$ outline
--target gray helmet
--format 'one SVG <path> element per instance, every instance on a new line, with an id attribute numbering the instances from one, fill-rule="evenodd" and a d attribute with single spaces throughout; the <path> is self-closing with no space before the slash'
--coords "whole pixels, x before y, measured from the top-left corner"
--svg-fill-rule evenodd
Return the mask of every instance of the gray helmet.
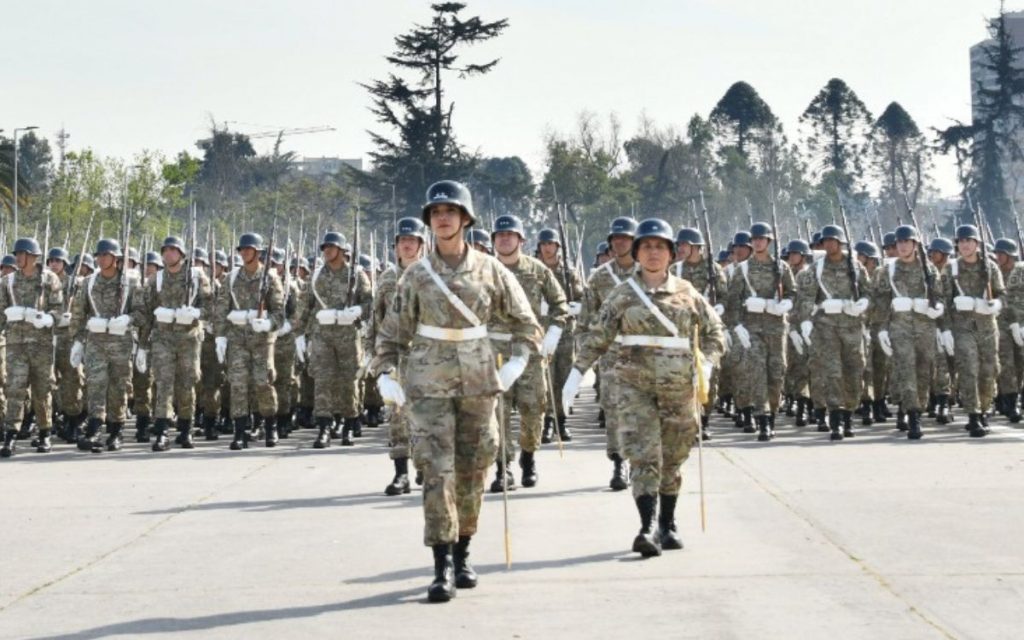
<path id="1" fill-rule="evenodd" d="M 489 253 L 493 253 L 493 247 L 491 241 L 491 235 L 486 230 L 477 228 L 479 229 L 470 229 L 468 235 L 468 242 L 475 245 L 480 244 Z"/>
<path id="2" fill-rule="evenodd" d="M 431 206 L 441 204 L 450 204 L 461 208 L 470 218 L 468 226 L 472 226 L 476 222 L 476 218 L 473 208 L 470 190 L 462 183 L 451 180 L 442 180 L 431 185 L 426 191 L 426 201 L 422 209 L 421 218 L 425 225 L 429 225 L 429 214 Z"/>
<path id="3" fill-rule="evenodd" d="M 229 263 L 227 255 L 223 250 L 217 249 L 215 252 L 215 263 L 225 268 L 229 267 Z"/>
<path id="4" fill-rule="evenodd" d="M 952 242 L 944 238 L 939 237 L 933 239 L 929 245 L 928 250 L 929 253 L 934 252 L 939 252 L 951 257 L 954 254 L 955 250 Z"/>
<path id="5" fill-rule="evenodd" d="M 670 253 L 674 253 L 675 246 L 674 237 L 671 225 L 662 219 L 656 218 L 648 218 L 639 223 L 633 241 L 631 253 L 634 259 L 636 258 L 641 241 L 648 238 L 655 238 L 664 240 L 668 246 Z"/>
<path id="6" fill-rule="evenodd" d="M 784 260 L 788 259 L 788 258 L 790 254 L 789 246 L 788 245 L 783 247 L 782 248 L 780 252 L 780 258 Z"/>
<path id="7" fill-rule="evenodd" d="M 128 248 L 128 260 L 137 263 L 140 261 L 140 256 L 138 250 L 135 248 Z"/>
<path id="8" fill-rule="evenodd" d="M 368 271 L 373 270 L 374 264 L 369 255 L 361 253 L 358 259 L 360 267 L 364 270 Z"/>
<path id="9" fill-rule="evenodd" d="M 241 267 L 243 264 L 241 257 L 239 255 L 235 254 L 232 259 L 232 263 L 234 267 Z"/>
<path id="10" fill-rule="evenodd" d="M 796 253 L 802 256 L 807 257 L 811 256 L 812 252 L 807 242 L 801 239 L 795 239 L 788 242 L 787 248 L 790 254 Z"/>
<path id="11" fill-rule="evenodd" d="M 854 244 L 854 251 L 858 254 L 870 259 L 878 259 L 880 254 L 878 248 L 873 242 L 867 241 L 860 241 Z"/>
<path id="12" fill-rule="evenodd" d="M 426 228 L 423 222 L 419 219 L 412 217 L 404 217 L 399 220 L 397 224 L 396 239 L 400 237 L 415 237 L 425 241 L 426 239 Z"/>
<path id="13" fill-rule="evenodd" d="M 119 242 L 114 239 L 107 238 L 98 240 L 94 255 L 97 256 L 105 254 L 109 254 L 119 258 L 123 256 Z"/>
<path id="14" fill-rule="evenodd" d="M 1015 258 L 1019 257 L 1019 252 L 1017 244 L 1014 240 L 1007 238 L 1001 238 L 996 240 L 994 247 L 994 253 L 1004 253 L 1009 256 Z"/>
<path id="15" fill-rule="evenodd" d="M 921 243 L 921 238 L 917 229 L 910 225 L 901 225 L 894 230 L 894 242 L 911 240 Z"/>
<path id="16" fill-rule="evenodd" d="M 634 218 L 622 216 L 614 219 L 611 224 L 607 239 L 609 245 L 613 236 L 619 235 L 631 237 L 635 237 L 638 227 L 638 223 Z"/>
<path id="17" fill-rule="evenodd" d="M 77 271 L 78 264 L 81 259 L 82 266 L 91 270 L 95 270 L 95 263 L 92 255 L 87 253 L 83 255 L 75 257 L 72 262 L 73 264 L 72 272 Z"/>
<path id="18" fill-rule="evenodd" d="M 973 239 L 980 242 L 981 241 L 981 237 L 977 227 L 969 224 L 965 224 L 957 227 L 955 235 L 956 240 Z"/>
<path id="19" fill-rule="evenodd" d="M 598 243 L 595 255 L 599 256 L 607 254 L 609 250 L 609 245 L 607 241 L 603 241 Z"/>
<path id="20" fill-rule="evenodd" d="M 342 250 L 346 250 L 348 246 L 348 243 L 344 235 L 338 232 L 330 231 L 325 232 L 319 249 L 322 251 L 328 246 L 335 246 Z"/>
<path id="21" fill-rule="evenodd" d="M 14 255 L 8 254 L 3 256 L 0 266 L 5 267 L 9 267 L 17 270 L 17 263 Z"/>
<path id="22" fill-rule="evenodd" d="M 820 231 L 814 231 L 811 237 L 811 246 L 815 246 L 819 245 L 822 239 L 822 235 Z"/>
<path id="23" fill-rule="evenodd" d="M 285 257 L 285 253 L 283 249 L 279 247 L 274 247 L 271 252 L 271 263 L 276 265 L 277 264 L 283 264 Z"/>
<path id="24" fill-rule="evenodd" d="M 147 251 L 145 257 L 145 261 L 146 265 L 155 265 L 159 269 L 165 268 L 164 267 L 161 256 L 157 253 L 153 251 Z"/>
<path id="25" fill-rule="evenodd" d="M 496 234 L 500 232 L 513 232 L 519 235 L 521 239 L 525 240 L 525 230 L 521 221 L 517 216 L 506 214 L 498 217 L 494 222 L 495 227 L 491 234 L 492 243 Z"/>
<path id="26" fill-rule="evenodd" d="M 731 253 L 729 249 L 724 249 L 719 251 L 716 258 L 716 262 L 725 262 L 729 261 L 730 257 L 730 253 Z"/>
<path id="27" fill-rule="evenodd" d="M 538 233 L 537 244 L 550 243 L 554 243 L 561 246 L 561 243 L 558 234 L 555 229 L 549 228 L 544 228 Z"/>
<path id="28" fill-rule="evenodd" d="M 895 247 L 896 243 L 896 236 L 895 232 L 888 232 L 883 235 L 882 247 L 883 249 L 891 247 Z"/>
<path id="29" fill-rule="evenodd" d="M 164 240 L 161 246 L 161 252 L 167 248 L 174 248 L 181 252 L 183 256 L 187 255 L 187 251 L 181 238 L 174 236 L 167 236 Z"/>
<path id="30" fill-rule="evenodd" d="M 774 239 L 774 236 L 771 225 L 765 222 L 756 222 L 750 226 L 750 235 L 751 239 L 758 238 L 763 238 Z"/>
<path id="31" fill-rule="evenodd" d="M 261 235 L 256 233 L 243 233 L 240 237 L 236 250 L 247 248 L 255 249 L 257 251 L 262 251 L 264 248 L 264 241 Z"/>
<path id="32" fill-rule="evenodd" d="M 742 246 L 752 249 L 752 245 L 751 243 L 752 237 L 750 233 L 745 231 L 738 231 L 734 236 L 731 244 L 731 248 Z"/>
<path id="33" fill-rule="evenodd" d="M 20 252 L 24 252 L 36 256 L 40 256 L 42 253 L 38 241 L 34 238 L 18 238 L 15 243 L 13 252 L 15 255 Z"/>
<path id="34" fill-rule="evenodd" d="M 204 248 L 196 247 L 193 252 L 193 261 L 197 263 L 201 263 L 205 265 L 209 265 L 209 257 L 207 252 Z"/>
<path id="35" fill-rule="evenodd" d="M 55 247 L 49 250 L 47 261 L 56 260 L 62 260 L 66 265 L 70 263 L 70 257 L 66 249 L 59 247 Z"/>
<path id="36" fill-rule="evenodd" d="M 824 226 L 821 231 L 821 235 L 820 240 L 833 239 L 837 240 L 842 244 L 847 244 L 848 241 L 844 232 L 843 229 L 836 225 L 829 224 Z"/>
<path id="37" fill-rule="evenodd" d="M 675 240 L 676 244 L 686 243 L 697 246 L 702 246 L 705 244 L 703 236 L 699 229 L 685 227 L 680 229 L 676 235 Z"/>

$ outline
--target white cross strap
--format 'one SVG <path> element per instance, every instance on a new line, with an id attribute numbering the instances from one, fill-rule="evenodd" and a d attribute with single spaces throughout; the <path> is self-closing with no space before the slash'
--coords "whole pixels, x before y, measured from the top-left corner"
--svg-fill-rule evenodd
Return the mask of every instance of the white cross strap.
<path id="1" fill-rule="evenodd" d="M 480 320 L 472 310 L 459 298 L 450 290 L 433 268 L 428 257 L 420 261 L 426 271 L 431 278 L 448 300 L 460 313 L 468 322 L 474 326 L 478 326 L 482 324 Z"/>
<path id="2" fill-rule="evenodd" d="M 647 294 L 640 288 L 635 279 L 631 278 L 626 281 L 646 307 L 665 328 L 671 333 L 673 337 L 678 337 L 678 329 L 653 302 Z"/>

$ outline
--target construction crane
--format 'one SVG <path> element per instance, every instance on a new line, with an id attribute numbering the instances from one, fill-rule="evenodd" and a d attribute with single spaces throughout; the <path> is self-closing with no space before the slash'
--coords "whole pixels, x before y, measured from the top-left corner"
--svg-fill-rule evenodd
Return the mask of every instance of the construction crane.
<path id="1" fill-rule="evenodd" d="M 335 131 L 334 127 L 323 125 L 321 126 L 316 126 L 296 128 L 276 127 L 272 128 L 268 127 L 266 130 L 249 133 L 241 132 L 251 139 L 284 137 L 284 136 L 308 134 Z M 228 124 L 245 125 L 247 124 L 252 125 L 252 123 L 247 123 L 239 121 L 225 121 L 225 130 Z"/>

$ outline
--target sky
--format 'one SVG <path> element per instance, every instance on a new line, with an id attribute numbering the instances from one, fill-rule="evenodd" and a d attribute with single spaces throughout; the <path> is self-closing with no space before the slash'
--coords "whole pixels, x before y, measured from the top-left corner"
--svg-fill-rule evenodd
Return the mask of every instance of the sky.
<path id="1" fill-rule="evenodd" d="M 877 117 L 891 100 L 900 102 L 923 130 L 970 118 L 969 46 L 985 38 L 985 18 L 999 11 L 995 0 L 629 0 L 475 0 L 463 12 L 490 20 L 508 18 L 511 26 L 499 39 L 464 50 L 464 61 L 502 60 L 491 74 L 469 80 L 448 80 L 457 136 L 469 148 L 491 156 L 520 155 L 538 175 L 543 167 L 543 140 L 548 132 L 570 132 L 582 111 L 619 117 L 626 135 L 636 130 L 641 117 L 681 129 L 695 112 L 706 116 L 734 81 L 749 82 L 782 120 L 791 140 L 796 139 L 798 115 L 831 77 L 843 78 Z M 392 70 L 385 60 L 396 35 L 430 19 L 429 3 L 406 0 L 349 1 L 341 0 L 178 0 L 160 3 L 150 0 L 30 1 L 0 0 L 5 27 L 0 43 L 5 80 L 0 98 L 0 126 L 8 136 L 14 127 L 36 124 L 48 138 L 63 126 L 70 135 L 69 149 L 91 148 L 102 155 L 129 157 L 144 147 L 172 156 L 185 149 L 196 155 L 195 141 L 207 133 L 211 118 L 243 132 L 330 125 L 335 131 L 286 137 L 284 147 L 304 156 L 366 157 L 371 147 L 367 129 L 379 130 L 361 82 L 384 77 Z M 952 162 L 938 161 L 934 177 L 943 193 L 956 191 Z M 1024 9 L 1024 0 L 1007 0 L 1007 11 Z M 256 145 L 262 152 L 273 143 L 269 138 Z"/>

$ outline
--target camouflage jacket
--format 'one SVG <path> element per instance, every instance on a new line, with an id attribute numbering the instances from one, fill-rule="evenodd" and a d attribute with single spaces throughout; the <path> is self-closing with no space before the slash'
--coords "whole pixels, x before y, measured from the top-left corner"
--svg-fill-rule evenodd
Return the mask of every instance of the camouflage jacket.
<path id="1" fill-rule="evenodd" d="M 639 267 L 635 262 L 628 268 L 620 267 L 616 260 L 612 259 L 592 271 L 586 287 L 587 291 L 586 302 L 583 309 L 583 316 L 580 320 L 580 332 L 583 336 L 589 330 L 590 324 L 598 320 L 600 308 L 613 289 L 627 278 L 638 272 Z"/>
<path id="2" fill-rule="evenodd" d="M 235 310 L 258 310 L 261 302 L 261 286 L 264 267 L 261 265 L 252 273 L 247 272 L 244 267 L 237 268 L 228 273 L 216 301 L 216 310 L 214 314 L 214 329 L 217 337 L 226 337 L 230 340 L 259 335 L 253 332 L 250 324 L 236 325 L 228 321 L 228 314 Z M 283 285 L 275 272 L 271 271 L 268 276 L 268 288 L 264 305 L 265 314 L 271 321 L 272 326 L 271 331 L 263 334 L 268 341 L 272 341 L 276 330 L 282 326 L 284 319 L 283 296 Z"/>
<path id="3" fill-rule="evenodd" d="M 691 283 L 697 291 L 703 295 L 713 304 L 718 304 L 724 302 L 727 293 L 728 283 L 724 270 L 716 263 L 712 261 L 715 286 L 715 295 L 713 301 L 708 270 L 708 258 L 702 255 L 696 264 L 679 261 L 672 265 L 671 272 L 674 276 L 684 279 Z"/>
<path id="4" fill-rule="evenodd" d="M 140 300 L 144 310 L 142 323 L 139 327 L 139 343 L 146 349 L 150 343 L 153 333 L 193 334 L 198 336 L 204 319 L 208 320 L 213 311 L 211 290 L 208 278 L 202 269 L 191 269 L 194 282 L 190 283 L 189 269 L 183 266 L 176 274 L 168 269 L 160 270 L 146 281 Z M 186 306 L 197 307 L 201 312 L 201 319 L 193 324 L 187 325 L 175 322 L 165 323 L 157 322 L 154 316 L 154 310 L 160 307 L 174 309 Z"/>
<path id="5" fill-rule="evenodd" d="M 543 327 L 553 325 L 564 327 L 569 317 L 566 297 L 553 272 L 539 260 L 526 255 L 520 255 L 518 262 L 513 266 L 503 265 L 514 275 L 526 295 L 533 313 Z M 506 328 L 501 320 L 498 320 L 488 327 L 494 332 L 507 333 Z"/>
<path id="6" fill-rule="evenodd" d="M 615 343 L 616 336 L 672 336 L 668 330 L 648 308 L 628 282 L 623 282 L 614 289 L 602 306 L 599 318 L 591 324 L 590 330 L 583 341 L 575 363 L 577 370 L 586 371 Z M 699 344 L 701 351 L 710 362 L 717 363 L 724 349 L 724 327 L 710 304 L 688 281 L 669 275 L 665 283 L 655 289 L 648 288 L 637 274 L 630 277 L 678 330 L 678 336 L 693 339 L 695 330 L 699 330 Z M 631 378 L 670 382 L 690 384 L 692 379 L 685 375 L 679 380 L 679 374 L 692 373 L 692 367 L 680 368 L 679 361 L 691 361 L 691 355 L 680 350 L 647 346 L 619 345 L 616 372 L 627 372 L 622 380 L 627 381 Z"/>
<path id="7" fill-rule="evenodd" d="M 756 314 L 746 312 L 745 302 L 748 297 L 773 299 L 777 296 L 775 267 L 771 258 L 765 261 L 759 261 L 752 257 L 736 266 L 729 283 L 725 304 L 725 313 L 723 319 L 729 328 L 741 324 L 749 328 L 766 324 L 772 325 L 785 322 L 785 318 L 766 313 Z M 792 300 L 796 294 L 796 285 L 789 265 L 780 261 L 778 265 L 781 278 L 782 298 Z"/>
<path id="8" fill-rule="evenodd" d="M 569 302 L 577 302 L 583 306 L 586 290 L 583 280 L 575 269 L 563 269 L 563 262 L 560 260 L 553 268 L 542 262 L 553 274 L 557 283 L 561 288 L 566 298 L 567 308 Z M 577 325 L 577 318 L 567 314 L 563 327 L 565 336 L 575 332 Z M 552 324 L 547 312 L 547 304 L 542 302 L 541 312 L 538 316 L 544 330 Z M 567 291 L 565 285 L 565 278 L 568 278 L 569 290 Z"/>
<path id="9" fill-rule="evenodd" d="M 497 373 L 495 353 L 487 336 L 457 342 L 424 337 L 417 332 L 418 325 L 451 329 L 467 329 L 474 326 L 450 301 L 434 281 L 425 265 L 429 262 L 430 267 L 457 298 L 471 310 L 482 324 L 488 327 L 500 324 L 511 335 L 512 354 L 526 356 L 539 352 L 541 330 L 525 293 L 510 271 L 496 259 L 467 247 L 462 261 L 454 267 L 449 266 L 435 251 L 408 267 L 399 282 L 397 296 L 380 328 L 375 344 L 376 354 L 369 368 L 374 375 L 395 368 L 400 354 L 406 355 L 405 391 L 410 398 L 479 396 L 494 395 L 502 391 Z"/>
<path id="10" fill-rule="evenodd" d="M 914 312 L 907 312 L 912 315 L 892 312 L 892 298 L 899 297 L 918 299 L 927 299 L 926 279 L 919 261 L 916 257 L 911 261 L 905 261 L 898 259 L 887 259 L 876 271 L 875 285 L 873 289 L 873 304 L 876 312 L 873 318 L 877 320 L 879 328 L 887 328 L 896 316 L 921 321 L 928 320 L 927 316 Z M 933 280 L 935 300 L 945 305 L 944 283 L 934 266 L 929 262 L 928 271 Z M 940 328 L 945 326 L 944 316 L 936 320 Z"/>
<path id="11" fill-rule="evenodd" d="M 1010 324 L 1024 322 L 1024 263 L 1016 262 L 1008 272 L 1002 274 L 1005 285 L 1005 305 L 999 316 L 1000 324 L 1008 327 Z"/>
<path id="12" fill-rule="evenodd" d="M 858 291 L 855 297 L 846 259 L 844 255 L 839 261 L 832 261 L 825 256 L 805 270 L 809 274 L 799 279 L 798 294 L 793 317 L 798 322 L 812 320 L 843 325 L 859 325 L 867 319 L 868 309 L 860 316 L 855 317 L 845 313 L 827 314 L 818 310 L 818 305 L 828 299 L 852 301 L 859 299 L 868 299 L 870 308 L 871 290 L 871 281 L 862 265 L 854 259 L 853 264 Z"/>
<path id="13" fill-rule="evenodd" d="M 407 268 L 395 263 L 379 275 L 377 283 L 377 290 L 373 298 L 371 319 L 369 335 L 371 342 L 371 347 L 378 331 L 386 316 L 387 312 L 393 305 L 398 289 L 398 283 Z"/>
<path id="14" fill-rule="evenodd" d="M 332 340 L 340 339 L 351 340 L 357 339 L 362 320 L 370 319 L 370 310 L 372 302 L 372 293 L 369 279 L 361 268 L 356 269 L 356 285 L 352 302 L 348 300 L 349 280 L 349 265 L 336 270 L 325 264 L 312 275 L 308 286 L 304 309 L 296 329 L 299 334 L 330 336 Z M 362 306 L 361 320 L 350 325 L 320 325 L 316 318 L 317 311 L 328 309 L 341 310 L 351 306 Z"/>
<path id="15" fill-rule="evenodd" d="M 60 280 L 51 270 L 37 265 L 34 275 L 28 278 L 20 271 L 16 271 L 0 279 L 0 310 L 18 306 L 36 309 L 54 315 L 54 327 L 42 329 L 35 328 L 31 322 L 25 321 L 8 322 L 5 314 L 0 314 L 0 331 L 6 330 L 7 345 L 31 344 L 52 344 L 54 330 L 63 312 L 63 293 Z"/>
<path id="16" fill-rule="evenodd" d="M 951 260 L 943 271 L 943 279 L 948 285 L 946 296 L 946 315 L 952 327 L 959 329 L 969 329 L 974 321 L 987 323 L 991 316 L 981 316 L 972 312 L 960 312 L 955 309 L 954 298 L 958 296 L 998 299 L 1004 297 L 1004 286 L 1002 276 L 998 266 L 981 257 L 979 252 L 973 264 L 966 263 L 962 257 Z"/>
<path id="17" fill-rule="evenodd" d="M 130 316 L 132 329 L 138 329 L 145 322 L 142 298 L 137 278 L 129 278 L 123 297 L 121 277 L 117 274 L 107 279 L 99 270 L 84 279 L 73 304 L 71 323 L 71 333 L 77 341 L 85 343 L 86 338 L 108 340 L 113 342 L 133 340 L 132 331 L 121 337 L 105 333 L 92 333 L 87 330 L 87 323 L 90 318 L 97 317 L 109 320 L 124 314 Z"/>

